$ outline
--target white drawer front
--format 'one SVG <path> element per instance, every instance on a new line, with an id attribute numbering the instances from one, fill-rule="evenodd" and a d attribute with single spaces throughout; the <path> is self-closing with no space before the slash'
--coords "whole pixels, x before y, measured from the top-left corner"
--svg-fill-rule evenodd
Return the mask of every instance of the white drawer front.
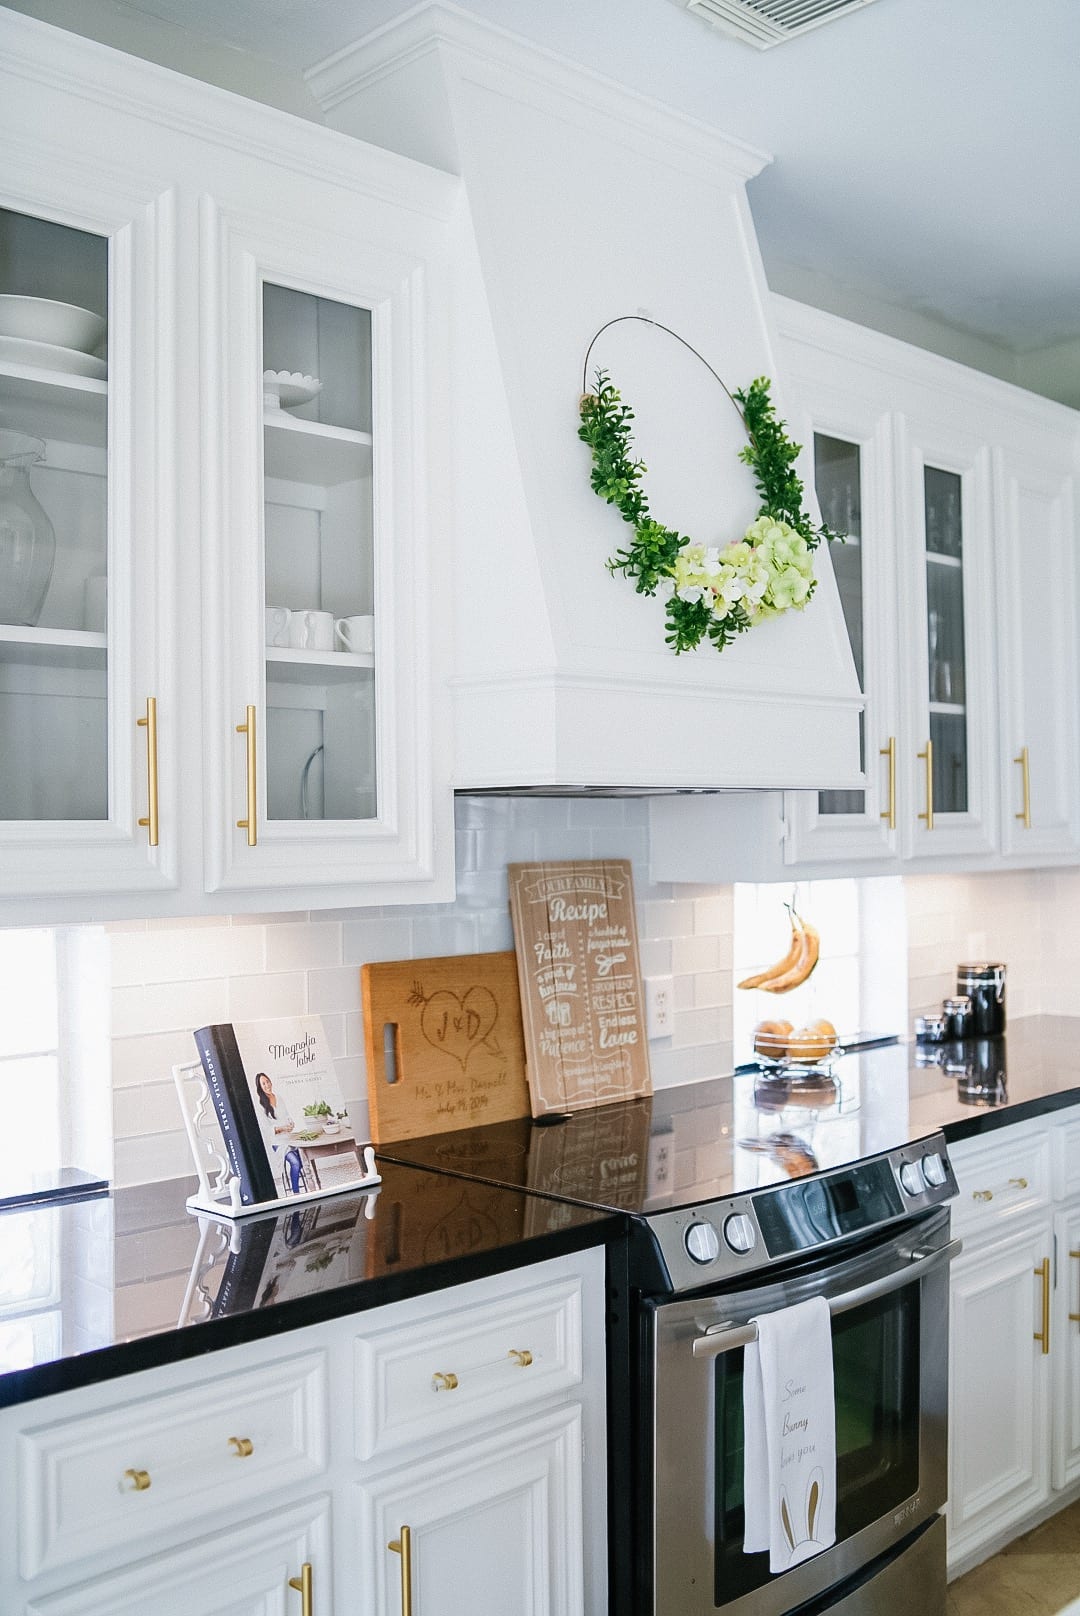
<path id="1" fill-rule="evenodd" d="M 17 1437 L 19 1492 L 19 1565 L 24 1578 L 121 1545 L 139 1554 L 142 1538 L 225 1509 L 234 1510 L 280 1486 L 292 1485 L 324 1471 L 327 1462 L 326 1357 L 319 1351 L 254 1370 L 224 1375 L 190 1388 L 127 1402 L 119 1401 L 92 1414 L 22 1430 Z"/>
<path id="2" fill-rule="evenodd" d="M 329 1495 L 322 1495 L 253 1519 L 236 1518 L 228 1531 L 191 1542 L 178 1551 L 146 1558 L 123 1570 L 85 1580 L 61 1593 L 31 1600 L 25 1616 L 206 1616 L 210 1612 L 241 1616 L 300 1616 L 300 1596 L 288 1590 L 289 1577 L 298 1576 L 304 1561 L 312 1564 L 315 1611 L 331 1611 L 333 1597 Z"/>
<path id="3" fill-rule="evenodd" d="M 428 1441 L 491 1414 L 516 1411 L 582 1381 L 581 1282 L 576 1278 L 521 1290 L 465 1309 L 436 1309 L 406 1324 L 368 1331 L 355 1342 L 356 1418 L 356 1454 L 363 1459 L 417 1441 Z"/>
<path id="4" fill-rule="evenodd" d="M 1003 1222 L 1047 1208 L 1050 1202 L 1052 1186 L 1049 1133 L 1042 1123 L 1030 1130 L 1021 1125 L 1006 1128 L 986 1139 L 966 1140 L 952 1146 L 949 1153 L 960 1191 L 952 1206 L 952 1224 L 955 1231 L 972 1234 L 1002 1226 Z"/>
<path id="5" fill-rule="evenodd" d="M 1054 1150 L 1054 1198 L 1061 1200 L 1080 1195 L 1080 1114 L 1076 1107 L 1051 1115 L 1051 1126 Z"/>

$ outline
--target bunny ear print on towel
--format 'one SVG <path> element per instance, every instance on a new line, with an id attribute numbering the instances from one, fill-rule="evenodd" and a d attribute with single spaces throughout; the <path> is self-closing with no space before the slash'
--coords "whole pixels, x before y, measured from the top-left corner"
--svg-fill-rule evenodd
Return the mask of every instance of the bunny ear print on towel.
<path id="1" fill-rule="evenodd" d="M 821 1467 L 815 1467 L 810 1476 L 808 1486 L 806 1516 L 807 1522 L 807 1540 L 815 1541 L 815 1527 L 819 1514 L 823 1491 L 823 1473 Z"/>
<path id="2" fill-rule="evenodd" d="M 779 1506 L 782 1529 L 793 1554 L 796 1547 L 796 1539 L 786 1487 L 781 1484 Z"/>
<path id="3" fill-rule="evenodd" d="M 807 1482 L 805 1507 L 797 1521 L 791 1506 L 786 1487 L 781 1484 L 779 1506 L 781 1525 L 792 1554 L 801 1551 L 799 1558 L 805 1558 L 807 1549 L 816 1552 L 827 1546 L 816 1539 L 815 1530 L 819 1520 L 824 1490 L 824 1479 L 822 1467 L 816 1466 L 810 1473 Z"/>

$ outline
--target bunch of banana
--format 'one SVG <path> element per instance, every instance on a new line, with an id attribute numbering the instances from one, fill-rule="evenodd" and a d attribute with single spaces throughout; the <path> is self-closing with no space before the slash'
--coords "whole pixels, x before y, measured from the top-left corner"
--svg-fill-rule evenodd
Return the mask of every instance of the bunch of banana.
<path id="1" fill-rule="evenodd" d="M 789 992 L 806 981 L 818 962 L 820 950 L 820 937 L 815 927 L 801 918 L 791 905 L 787 906 L 791 921 L 792 934 L 790 947 L 786 955 L 763 971 L 739 982 L 738 987 L 745 989 L 759 988 L 774 993 Z"/>

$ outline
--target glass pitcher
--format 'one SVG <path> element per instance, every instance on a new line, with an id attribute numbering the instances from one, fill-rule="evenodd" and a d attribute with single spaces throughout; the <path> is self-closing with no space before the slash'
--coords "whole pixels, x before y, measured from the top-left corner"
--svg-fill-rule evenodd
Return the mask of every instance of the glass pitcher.
<path id="1" fill-rule="evenodd" d="M 29 478 L 30 468 L 44 459 L 44 441 L 13 430 L 0 430 L 0 623 L 35 626 L 39 620 L 52 575 L 56 546 L 53 524 L 31 490 Z"/>

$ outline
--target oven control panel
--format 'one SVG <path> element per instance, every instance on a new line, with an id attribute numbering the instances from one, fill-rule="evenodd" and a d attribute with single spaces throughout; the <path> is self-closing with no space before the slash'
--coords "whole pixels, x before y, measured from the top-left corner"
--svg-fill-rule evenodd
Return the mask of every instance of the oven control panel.
<path id="1" fill-rule="evenodd" d="M 864 1160 L 695 1206 L 654 1213 L 647 1220 L 673 1292 L 695 1288 L 770 1267 L 807 1252 L 857 1238 L 936 1206 L 957 1193 L 944 1137 L 937 1135 Z"/>

